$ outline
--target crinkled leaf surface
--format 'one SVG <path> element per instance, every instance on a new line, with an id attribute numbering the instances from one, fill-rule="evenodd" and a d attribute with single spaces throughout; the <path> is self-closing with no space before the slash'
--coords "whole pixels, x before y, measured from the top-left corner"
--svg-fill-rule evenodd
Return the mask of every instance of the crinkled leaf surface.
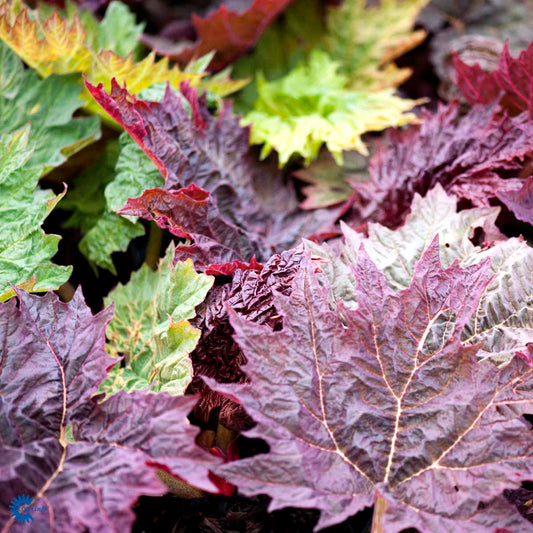
<path id="1" fill-rule="evenodd" d="M 418 102 L 395 96 L 393 88 L 370 92 L 347 89 L 348 78 L 339 71 L 340 64 L 323 51 L 314 50 L 307 61 L 294 69 L 286 76 L 270 82 L 259 76 L 257 81 L 258 97 L 252 110 L 243 117 L 244 124 L 252 124 L 251 144 L 264 144 L 261 155 L 265 157 L 274 149 L 278 152 L 280 164 L 285 164 L 293 154 L 301 155 L 307 163 L 317 157 L 320 148 L 324 143 L 335 158 L 340 162 L 343 150 L 354 149 L 366 154 L 366 148 L 360 136 L 367 131 L 379 131 L 391 126 L 400 125 L 415 121 L 415 115 L 409 112 Z"/>
<path id="2" fill-rule="evenodd" d="M 456 69 L 456 82 L 467 101 L 472 104 L 479 103 L 488 103 L 498 100 L 506 108 L 515 113 L 526 111 L 533 117 L 533 43 L 516 58 L 512 57 L 509 50 L 509 44 L 506 40 L 497 67 L 489 73 L 484 72 L 478 65 L 470 66 L 466 64 L 458 57 L 454 57 L 454 65 Z"/>
<path id="3" fill-rule="evenodd" d="M 422 30 L 413 31 L 416 19 L 422 8 L 428 4 L 430 0 L 385 0 L 372 6 L 368 6 L 366 0 L 346 0 L 338 6 L 329 7 L 327 29 L 326 46 L 333 59 L 342 65 L 341 71 L 349 77 L 351 88 L 362 90 L 377 90 L 389 87 L 394 87 L 404 82 L 411 74 L 410 69 L 399 68 L 392 62 L 398 57 L 416 46 L 425 39 L 426 33 Z"/>
<path id="4" fill-rule="evenodd" d="M 174 50 L 175 46 L 164 39 L 158 38 L 145 37 L 143 41 L 154 47 L 160 54 L 169 56 L 178 60 L 183 63 L 187 63 L 212 51 L 216 52 L 211 64 L 212 69 L 218 70 L 226 66 L 248 50 L 252 48 L 269 25 L 293 0 L 255 0 L 242 11 L 234 10 L 235 1 L 228 7 L 223 4 L 215 11 L 203 18 L 193 13 L 192 19 L 197 38 L 197 42 L 190 46 L 181 47 L 179 51 Z M 245 4 L 250 2 L 239 2 Z"/>
<path id="5" fill-rule="evenodd" d="M 177 87 L 184 80 L 201 85 L 202 74 L 182 72 L 177 66 L 170 69 L 167 58 L 156 62 L 154 53 L 136 63 L 131 51 L 125 56 L 119 55 L 126 50 L 99 49 L 101 44 L 111 45 L 110 39 L 98 37 L 102 33 L 108 36 L 109 30 L 95 32 L 93 25 L 86 29 L 78 13 L 62 18 L 55 10 L 51 16 L 43 16 L 38 10 L 32 11 L 24 7 L 19 13 L 15 2 L 4 2 L 0 7 L 0 37 L 11 48 L 31 67 L 44 77 L 54 74 L 83 73 L 86 78 L 94 83 L 103 82 L 108 88 L 111 78 L 115 77 L 122 82 L 127 82 L 130 90 L 136 93 L 151 85 L 162 82 L 168 82 Z M 243 81 L 230 82 L 227 78 L 223 83 L 211 83 L 208 89 L 219 94 L 228 94 L 242 87 Z M 99 108 L 87 94 L 86 108 L 93 112 L 100 112 Z"/>
<path id="6" fill-rule="evenodd" d="M 114 183 L 118 152 L 118 143 L 111 141 L 106 144 L 105 150 L 94 165 L 84 169 L 73 181 L 73 185 L 60 205 L 60 209 L 72 210 L 72 214 L 65 225 L 72 227 L 79 227 L 84 235 L 79 244 L 80 250 L 93 267 L 98 266 L 116 274 L 116 270 L 112 258 L 112 253 L 126 250 L 131 240 L 136 237 L 144 234 L 144 229 L 142 225 L 109 211 L 104 191 L 105 186 Z"/>
<path id="7" fill-rule="evenodd" d="M 341 300 L 352 308 L 358 307 L 353 270 L 361 242 L 365 242 L 365 249 L 372 260 L 383 272 L 392 289 L 401 290 L 408 287 L 415 272 L 415 265 L 429 245 L 434 234 L 440 234 L 440 257 L 446 267 L 456 260 L 463 265 L 476 264 L 486 258 L 490 259 L 491 282 L 484 289 L 475 313 L 466 326 L 461 341 L 466 344 L 484 343 L 477 356 L 490 359 L 497 363 L 508 363 L 516 353 L 528 354 L 528 344 L 533 343 L 533 275 L 533 249 L 524 241 L 516 238 L 505 240 L 494 224 L 500 208 L 477 208 L 456 212 L 456 198 L 448 196 L 438 184 L 424 199 L 415 194 L 411 213 L 402 227 L 394 231 L 378 224 L 369 224 L 368 239 L 344 225 L 345 243 L 339 256 L 327 247 L 308 244 L 314 254 L 330 262 L 322 266 L 330 281 L 334 300 Z M 476 230 L 482 230 L 485 236 L 485 247 L 476 246 L 470 241 Z"/>
<path id="8" fill-rule="evenodd" d="M 27 123 L 31 123 L 29 145 L 35 148 L 26 166 L 30 167 L 40 167 L 45 171 L 62 163 L 71 155 L 100 137 L 99 119 L 95 117 L 87 118 L 72 118 L 72 114 L 84 104 L 80 97 L 81 88 L 74 76 L 52 76 L 42 82 L 32 70 L 24 70 L 22 62 L 4 43 L 0 42 L 0 63 L 2 67 L 0 71 L 0 133 L 13 133 Z"/>
<path id="9" fill-rule="evenodd" d="M 165 178 L 165 187 L 146 190 L 140 197 L 130 199 L 119 213 L 152 219 L 178 236 L 195 239 L 195 255 L 202 258 L 202 265 L 237 261 L 249 262 L 255 254 L 259 261 L 267 260 L 277 249 L 290 249 L 302 237 L 329 231 L 339 212 L 335 209 L 305 213 L 298 210 L 298 203 L 294 190 L 283 182 L 281 175 L 266 164 L 254 163 L 249 152 L 249 130 L 239 126 L 239 119 L 232 114 L 228 103 L 216 118 L 209 113 L 204 98 L 198 98 L 196 91 L 184 84 L 181 98 L 168 88 L 162 102 L 138 100 L 114 82 L 110 95 L 101 86 L 87 85 L 94 97 L 113 118 L 121 124 L 152 160 Z M 145 185 L 146 179 L 132 168 L 131 180 Z"/>
<path id="10" fill-rule="evenodd" d="M 232 339 L 233 331 L 229 321 L 229 308 L 257 324 L 266 324 L 273 329 L 280 324 L 280 318 L 273 304 L 274 293 L 290 294 L 293 279 L 297 272 L 302 258 L 302 250 L 291 250 L 273 256 L 260 271 L 239 269 L 235 271 L 230 283 L 214 286 L 198 309 L 198 316 L 192 320 L 193 325 L 201 329 L 203 333 L 191 357 L 194 370 L 194 377 L 187 392 L 201 392 L 201 398 L 194 410 L 195 416 L 207 423 L 213 408 L 220 407 L 219 422 L 225 427 L 239 431 L 251 427 L 251 421 L 240 405 L 210 389 L 201 379 L 202 375 L 214 378 L 221 382 L 245 382 L 246 378 L 240 367 L 246 362 L 239 345 Z"/>
<path id="11" fill-rule="evenodd" d="M 79 244 L 80 250 L 90 263 L 110 271 L 111 273 L 116 274 L 116 269 L 112 259 L 112 254 L 121 251 L 126 251 L 131 240 L 145 234 L 145 228 L 139 223 L 130 221 L 127 218 L 113 213 L 105 212 L 98 219 L 81 240 Z"/>
<path id="12" fill-rule="evenodd" d="M 464 347 L 459 339 L 487 282 L 488 262 L 463 268 L 456 263 L 444 270 L 440 266 L 438 242 L 433 242 L 416 266 L 410 287 L 395 293 L 362 248 L 355 268 L 358 308 L 352 311 L 342 305 L 330 310 L 327 286 L 323 287 L 312 265 L 302 268 L 295 279 L 290 297 L 278 296 L 274 300 L 283 320 L 283 329 L 275 332 L 234 315 L 231 321 L 248 362 L 243 368 L 251 383 L 215 386 L 240 401 L 258 425 L 246 434 L 267 440 L 271 452 L 221 466 L 216 472 L 237 485 L 244 494 L 266 493 L 272 497 L 271 510 L 287 506 L 316 507 L 322 511 L 317 528 L 330 526 L 375 503 L 374 528 L 393 533 L 412 527 L 423 533 L 439 531 L 479 532 L 505 528 L 517 532 L 529 532 L 533 528 L 501 495 L 505 488 L 515 488 L 533 476 L 533 438 L 520 414 L 533 409 L 531 390 L 532 369 L 519 357 L 501 369 L 476 357 L 477 347 Z"/>
<path id="13" fill-rule="evenodd" d="M 0 479 L 0 516 L 9 531 L 27 531 L 27 526 L 16 524 L 8 517 L 8 504 L 14 496 L 25 493 L 34 497 L 37 505 L 47 505 L 48 511 L 33 519 L 32 531 L 128 531 L 134 523 L 134 513 L 129 509 L 141 494 L 163 495 L 167 487 L 157 479 L 153 465 L 163 467 L 200 488 L 215 490 L 208 478 L 208 469 L 217 461 L 194 445 L 195 431 L 186 418 L 195 398 L 179 398 L 164 394 L 157 396 L 136 392 L 131 394 L 121 393 L 102 403 L 92 397 L 113 361 L 104 351 L 105 327 L 111 316 L 110 308 L 93 317 L 79 290 L 69 304 L 62 303 L 51 293 L 41 298 L 19 292 L 20 308 L 14 300 L 0 305 L 0 332 L 2 348 L 0 352 L 0 375 L 3 387 L 0 403 L 0 445 L 2 460 Z"/>
<path id="14" fill-rule="evenodd" d="M 390 227 L 397 227 L 405 218 L 415 192 L 423 194 L 439 182 L 446 190 L 470 201 L 475 205 L 488 206 L 490 198 L 495 197 L 498 192 L 517 189 L 521 182 L 517 179 L 502 179 L 495 171 L 521 168 L 520 160 L 533 150 L 533 126 L 525 113 L 512 118 L 492 106 L 474 106 L 465 116 L 460 116 L 458 104 L 454 102 L 448 106 L 441 106 L 435 115 L 427 115 L 421 125 L 413 126 L 403 131 L 390 131 L 387 145 L 374 155 L 369 164 L 370 181 L 355 185 L 356 198 L 350 220 L 355 226 L 365 222 L 379 222 Z"/>
<path id="15" fill-rule="evenodd" d="M 40 168 L 27 168 L 26 163 L 31 155 L 28 145 L 29 131 L 27 127 L 11 135 L 3 135 L 0 139 L 0 194 L 3 200 L 0 210 L 0 218 L 2 229 L 0 240 L 0 301 L 13 296 L 11 285 L 23 285 L 27 290 L 40 291 L 57 288 L 69 278 L 72 268 L 54 265 L 50 261 L 57 251 L 57 244 L 60 238 L 55 235 L 45 235 L 40 225 L 63 195 L 55 196 L 51 192 L 38 189 L 38 182 L 41 172 Z"/>
<path id="16" fill-rule="evenodd" d="M 190 324 L 189 319 L 195 316 L 195 307 L 202 302 L 213 283 L 212 277 L 196 273 L 192 261 L 172 265 L 175 245 L 171 245 L 155 273 L 146 264 L 133 274 L 129 282 L 114 289 L 106 301 L 115 303 L 115 315 L 107 328 L 108 350 L 114 355 L 124 355 L 125 367 L 118 365 L 111 370 L 109 378 L 103 383 L 101 389 L 110 394 L 123 390 L 148 389 L 154 392 L 164 391 L 181 396 L 192 378 L 192 366 L 188 355 L 196 346 L 201 332 Z"/>

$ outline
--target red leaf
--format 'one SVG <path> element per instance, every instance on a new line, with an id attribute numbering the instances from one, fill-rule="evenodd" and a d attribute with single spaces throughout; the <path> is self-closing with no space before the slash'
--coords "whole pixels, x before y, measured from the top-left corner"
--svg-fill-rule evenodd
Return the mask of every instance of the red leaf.
<path id="1" fill-rule="evenodd" d="M 265 493 L 272 497 L 271 510 L 288 506 L 315 507 L 322 511 L 317 528 L 330 526 L 376 502 L 374 529 L 394 533 L 412 527 L 423 533 L 442 531 L 493 532 L 498 526 L 518 532 L 531 531 L 531 526 L 501 495 L 505 488 L 518 488 L 523 480 L 533 479 L 533 436 L 520 414 L 533 411 L 533 370 L 517 357 L 502 369 L 475 357 L 479 347 L 461 345 L 461 334 L 487 284 L 487 262 L 463 268 L 456 263 L 444 270 L 440 266 L 438 240 L 434 241 L 417 264 L 410 287 L 395 293 L 362 247 L 356 267 L 358 309 L 352 310 L 341 305 L 331 311 L 328 281 L 316 275 L 309 261 L 295 278 L 290 296 L 275 296 L 276 306 L 283 319 L 282 331 L 273 331 L 233 314 L 230 318 L 248 363 L 243 368 L 251 383 L 244 384 L 219 384 L 207 379 L 209 385 L 238 399 L 257 424 L 247 435 L 267 440 L 271 452 L 221 466 L 214 472 L 235 484 L 246 495 Z"/>
<path id="2" fill-rule="evenodd" d="M 465 63 L 461 60 L 456 52 L 453 53 L 453 62 L 456 74 L 456 83 L 467 102 L 472 105 L 477 103 L 486 104 L 493 102 L 500 96 L 500 89 L 492 76 L 481 68 L 477 63 L 471 66 Z"/>
<path id="3" fill-rule="evenodd" d="M 466 65 L 455 55 L 454 62 L 457 78 L 456 83 L 469 103 L 488 103 L 499 100 L 503 107 L 516 114 L 526 111 L 533 118 L 533 43 L 516 58 L 511 57 L 509 50 L 509 44 L 508 39 L 504 45 L 497 68 L 486 74 L 477 64 L 473 66 Z"/>
<path id="4" fill-rule="evenodd" d="M 221 5 L 218 10 L 203 18 L 193 14 L 193 22 L 197 35 L 197 42 L 192 46 L 175 53 L 173 43 L 166 44 L 159 38 L 143 37 L 144 42 L 150 46 L 154 47 L 159 54 L 166 55 L 185 64 L 215 50 L 216 54 L 210 65 L 212 70 L 220 70 L 236 59 L 255 45 L 263 33 L 277 16 L 295 0 L 254 0 L 253 4 L 243 12 L 230 11 L 225 5 Z"/>
<path id="5" fill-rule="evenodd" d="M 240 127 L 238 117 L 233 116 L 228 103 L 216 118 L 210 114 L 204 97 L 199 98 L 195 90 L 183 83 L 181 87 L 182 95 L 177 95 L 168 87 L 162 103 L 139 101 L 113 80 L 111 93 L 107 94 L 102 85 L 95 87 L 86 81 L 87 88 L 103 108 L 125 128 L 161 171 L 166 180 L 165 188 L 145 191 L 141 197 L 129 200 L 121 210 L 122 214 L 137 215 L 155 221 L 179 236 L 191 236 L 195 242 L 191 247 L 177 247 L 177 254 L 193 255 L 202 265 L 229 263 L 236 260 L 246 263 L 255 255 L 259 261 L 266 261 L 275 251 L 292 248 L 303 236 L 328 233 L 341 212 L 339 208 L 306 212 L 299 211 L 297 198 L 293 188 L 285 184 L 278 170 L 251 159 L 249 151 L 249 129 Z M 202 198 L 191 198 L 193 184 L 197 190 L 204 189 Z"/>

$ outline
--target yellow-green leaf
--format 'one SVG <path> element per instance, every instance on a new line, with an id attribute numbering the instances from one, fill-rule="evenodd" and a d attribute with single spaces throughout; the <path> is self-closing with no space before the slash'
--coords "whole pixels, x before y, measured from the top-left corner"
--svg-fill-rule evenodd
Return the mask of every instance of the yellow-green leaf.
<path id="1" fill-rule="evenodd" d="M 178 395 L 183 394 L 192 377 L 192 365 L 188 355 L 196 346 L 201 332 L 189 324 L 189 319 L 195 316 L 195 307 L 202 302 L 213 283 L 213 277 L 196 273 L 191 260 L 172 265 L 175 247 L 171 244 L 157 271 L 152 271 L 146 264 L 133 274 L 128 284 L 119 286 L 111 293 L 106 302 L 115 304 L 115 314 L 107 329 L 108 351 L 114 356 L 124 355 L 125 366 L 117 365 L 112 369 L 108 378 L 100 389 L 112 395 L 120 390 L 149 389 L 154 392 L 164 391 Z"/>
<path id="2" fill-rule="evenodd" d="M 204 87 L 203 73 L 183 72 L 177 66 L 169 67 L 167 57 L 157 62 L 153 52 L 140 61 L 136 61 L 132 51 L 123 56 L 113 50 L 100 48 L 101 43 L 110 44 L 109 38 L 95 38 L 95 30 L 92 23 L 84 22 L 91 27 L 86 29 L 78 12 L 70 13 L 62 18 L 57 10 L 47 17 L 38 10 L 31 10 L 17 0 L 0 4 L 0 37 L 12 49 L 31 67 L 44 77 L 54 74 L 81 73 L 93 84 L 102 82 L 109 90 L 111 80 L 114 76 L 120 84 L 126 83 L 130 92 L 136 93 L 156 83 L 167 82 L 176 87 L 183 81 L 188 81 L 194 86 Z M 232 80 L 227 76 L 222 79 L 208 81 L 209 90 L 222 96 L 240 89 L 248 81 Z M 92 112 L 106 115 L 83 89 L 86 100 L 85 108 Z M 120 48 L 120 52 L 126 51 Z"/>
<path id="3" fill-rule="evenodd" d="M 284 165 L 294 153 L 302 155 L 307 163 L 316 157 L 323 142 L 338 162 L 342 161 L 342 151 L 353 149 L 366 154 L 366 147 L 361 138 L 362 134 L 368 131 L 375 131 L 416 121 L 416 115 L 407 112 L 420 102 L 396 97 L 393 89 L 368 92 L 347 89 L 347 76 L 339 72 L 339 63 L 334 61 L 324 52 L 316 50 L 311 53 L 309 61 L 300 65 L 283 78 L 269 82 L 262 77 L 258 78 L 258 97 L 253 110 L 245 116 L 243 122 L 252 125 L 251 144 L 264 144 L 261 156 L 266 158 L 273 148 L 278 152 L 280 165 Z"/>
<path id="4" fill-rule="evenodd" d="M 367 0 L 346 0 L 338 7 L 331 7 L 328 14 L 328 33 L 326 41 L 326 47 L 333 59 L 340 63 L 342 72 L 349 77 L 349 84 L 351 88 L 362 90 L 375 90 L 398 86 L 410 76 L 410 69 L 398 68 L 392 61 L 417 45 L 425 39 L 426 33 L 421 30 L 413 31 L 413 27 L 418 16 L 423 7 L 428 4 L 430 0 L 381 0 L 378 5 L 367 7 Z"/>

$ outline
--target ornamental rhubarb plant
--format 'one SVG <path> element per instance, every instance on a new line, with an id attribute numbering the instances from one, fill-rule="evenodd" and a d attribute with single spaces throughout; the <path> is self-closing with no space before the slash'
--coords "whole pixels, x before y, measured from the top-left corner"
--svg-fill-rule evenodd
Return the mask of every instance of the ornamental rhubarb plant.
<path id="1" fill-rule="evenodd" d="M 210 0 L 173 2 L 87 0 L 9 1 L 0 4 L 0 508 L 0 532 L 125 532 L 342 531 L 382 533 L 533 533 L 533 151 L 531 7 L 528 2 L 453 2 L 449 0 Z"/>

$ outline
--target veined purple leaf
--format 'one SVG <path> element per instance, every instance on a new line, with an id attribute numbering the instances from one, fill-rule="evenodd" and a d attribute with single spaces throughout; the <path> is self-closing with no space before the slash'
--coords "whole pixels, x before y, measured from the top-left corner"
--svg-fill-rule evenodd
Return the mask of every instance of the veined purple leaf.
<path id="1" fill-rule="evenodd" d="M 518 488 L 522 481 L 533 479 L 533 437 L 521 415 L 532 410 L 533 369 L 518 357 L 502 368 L 476 357 L 479 346 L 463 346 L 459 338 L 488 282 L 488 262 L 462 268 L 456 262 L 444 270 L 440 264 L 438 243 L 435 239 L 417 263 L 410 286 L 396 293 L 362 248 L 355 269 L 358 309 L 351 310 L 341 304 L 331 310 L 327 284 L 308 261 L 296 276 L 290 296 L 275 295 L 275 304 L 284 321 L 282 331 L 274 331 L 231 313 L 231 321 L 248 363 L 242 368 L 251 382 L 246 384 L 219 384 L 207 379 L 208 384 L 240 401 L 257 424 L 247 435 L 266 439 L 271 452 L 221 466 L 215 471 L 248 495 L 265 493 L 272 497 L 271 510 L 288 506 L 313 507 L 322 510 L 317 529 L 335 524 L 374 503 L 374 529 L 394 533 L 412 527 L 423 533 L 446 531 L 477 533 L 498 531 L 531 532 L 533 528 L 501 495 L 505 489 Z"/>
<path id="2" fill-rule="evenodd" d="M 196 432 L 186 418 L 195 403 L 195 397 L 173 397 L 167 394 L 151 395 L 140 392 L 129 394 L 121 392 L 101 404 L 93 396 L 114 360 L 104 352 L 106 323 L 111 319 L 111 307 L 93 317 L 79 290 L 69 304 L 61 303 L 52 292 L 40 298 L 18 291 L 19 309 L 14 300 L 0 305 L 0 379 L 3 385 L 0 400 L 0 455 L 3 459 L 0 474 L 0 516 L 8 531 L 27 530 L 24 525 L 14 523 L 8 512 L 9 502 L 18 494 L 29 494 L 37 505 L 46 505 L 49 510 L 34 519 L 32 531 L 125 531 L 131 528 L 135 516 L 130 508 L 141 494 L 160 495 L 166 493 L 166 486 L 157 478 L 155 467 L 161 468 L 200 488 L 217 492 L 216 487 L 208 480 L 208 470 L 220 461 L 194 445 Z"/>
<path id="3" fill-rule="evenodd" d="M 507 364 L 516 353 L 526 354 L 529 346 L 533 341 L 533 308 L 530 301 L 533 290 L 533 249 L 522 239 L 515 238 L 507 239 L 496 229 L 495 222 L 499 212 L 499 207 L 475 208 L 457 212 L 457 198 L 448 196 L 439 184 L 423 198 L 416 194 L 409 214 L 404 225 L 395 231 L 378 224 L 368 224 L 368 238 L 344 225 L 344 242 L 337 251 L 326 245 L 318 246 L 311 243 L 306 244 L 315 256 L 325 261 L 322 268 L 330 283 L 332 304 L 339 300 L 353 309 L 357 308 L 357 294 L 353 269 L 357 261 L 360 245 L 364 241 L 365 250 L 376 265 L 384 274 L 390 286 L 395 290 L 405 289 L 409 286 L 414 275 L 415 265 L 430 244 L 433 235 L 440 234 L 440 259 L 446 267 L 457 261 L 464 266 L 476 264 L 485 259 L 490 259 L 491 280 L 484 290 L 476 310 L 463 332 L 462 342 L 466 344 L 483 343 L 482 349 L 478 352 L 478 357 L 490 359 L 498 364 Z M 484 234 L 484 242 L 475 246 L 471 240 L 477 230 Z"/>
<path id="4" fill-rule="evenodd" d="M 249 147 L 249 129 L 239 126 L 239 118 L 233 115 L 228 103 L 216 118 L 209 113 L 204 97 L 199 98 L 195 90 L 185 84 L 181 86 L 181 98 L 168 88 L 161 102 L 140 101 L 114 82 L 109 95 L 100 84 L 96 87 L 87 82 L 87 87 L 96 100 L 117 122 L 121 124 L 154 162 L 166 180 L 165 187 L 147 190 L 140 197 L 129 200 L 120 212 L 125 215 L 135 215 L 155 220 L 158 224 L 193 238 L 195 247 L 184 251 L 197 254 L 204 264 L 237 261 L 250 262 L 254 254 L 259 262 L 265 262 L 274 252 L 292 248 L 302 237 L 331 232 L 334 222 L 341 212 L 341 208 L 304 212 L 299 209 L 297 197 L 293 188 L 285 184 L 277 169 L 252 160 Z M 211 199 L 203 198 L 202 215 L 198 216 L 200 205 L 183 204 L 183 196 L 191 185 L 208 192 Z M 199 218 L 216 220 L 216 226 L 206 223 L 198 224 Z"/>
<path id="5" fill-rule="evenodd" d="M 502 179 L 495 171 L 521 168 L 519 161 L 533 151 L 533 125 L 526 114 L 511 118 L 493 106 L 475 106 L 461 118 L 457 102 L 446 106 L 441 106 L 435 115 L 426 115 L 422 124 L 402 131 L 391 131 L 388 136 L 388 143 L 371 160 L 369 168 L 370 180 L 364 183 L 353 183 L 356 197 L 350 221 L 356 226 L 366 222 L 378 222 L 389 227 L 398 227 L 404 221 L 415 192 L 422 195 L 439 183 L 449 192 L 468 200 L 477 206 L 489 206 L 489 199 L 505 191 L 516 190 L 522 181 L 515 179 Z"/>

